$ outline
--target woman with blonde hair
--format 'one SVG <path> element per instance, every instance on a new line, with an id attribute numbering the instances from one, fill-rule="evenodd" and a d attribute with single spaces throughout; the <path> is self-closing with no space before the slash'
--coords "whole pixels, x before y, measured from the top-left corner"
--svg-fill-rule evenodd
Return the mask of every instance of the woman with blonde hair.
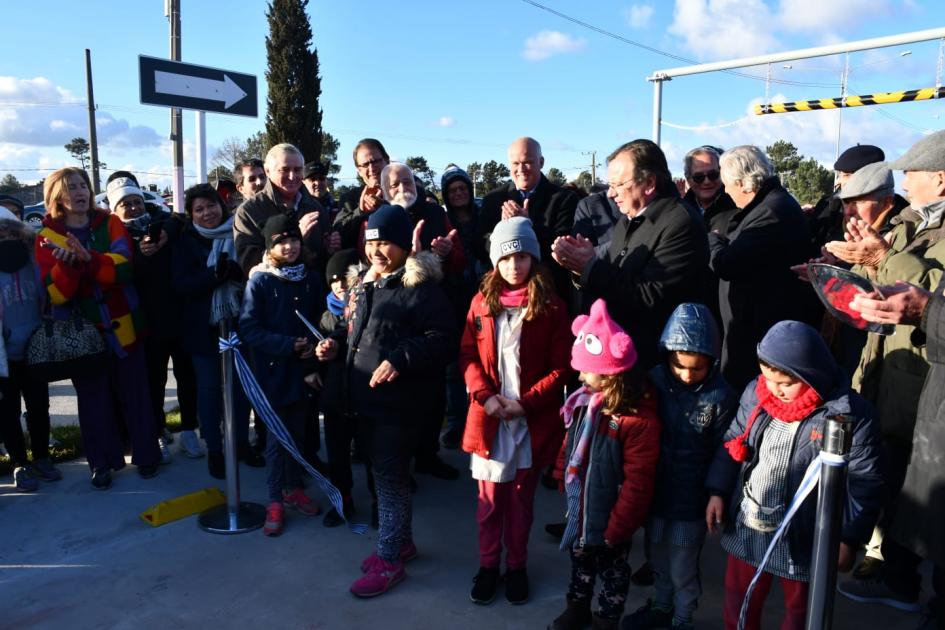
<path id="1" fill-rule="evenodd" d="M 53 318 L 63 320 L 73 318 L 75 312 L 95 325 L 105 340 L 107 358 L 105 370 L 89 370 L 73 378 L 85 451 L 92 474 L 92 485 L 98 489 L 107 489 L 111 484 L 110 471 L 122 468 L 125 464 L 121 440 L 116 430 L 115 413 L 126 423 L 131 438 L 132 460 L 143 479 L 155 476 L 160 457 L 148 394 L 146 369 L 141 339 L 145 326 L 137 295 L 131 282 L 131 240 L 119 217 L 95 207 L 88 174 L 79 168 L 62 168 L 53 173 L 44 181 L 44 199 L 47 212 L 35 249 L 41 277 L 50 298 Z M 111 390 L 117 391 L 117 400 L 112 404 Z"/>

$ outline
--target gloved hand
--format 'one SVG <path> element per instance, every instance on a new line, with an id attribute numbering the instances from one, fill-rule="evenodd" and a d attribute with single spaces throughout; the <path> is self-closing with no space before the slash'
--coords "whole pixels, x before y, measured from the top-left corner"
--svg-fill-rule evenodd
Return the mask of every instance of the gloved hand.
<path id="1" fill-rule="evenodd" d="M 229 257 L 226 252 L 222 252 L 219 256 L 215 266 L 215 270 L 214 271 L 217 281 L 221 282 L 227 279 L 227 274 L 229 266 Z"/>

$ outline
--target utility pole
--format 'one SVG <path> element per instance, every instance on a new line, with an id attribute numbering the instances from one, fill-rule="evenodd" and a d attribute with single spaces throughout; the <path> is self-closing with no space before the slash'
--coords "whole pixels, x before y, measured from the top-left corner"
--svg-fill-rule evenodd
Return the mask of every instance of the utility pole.
<path id="1" fill-rule="evenodd" d="M 582 152 L 583 155 L 591 155 L 591 171 L 592 179 L 591 186 L 593 186 L 597 183 L 596 168 L 597 164 L 596 159 L 596 150 L 588 152 Z"/>
<path id="2" fill-rule="evenodd" d="M 100 191 L 100 182 L 95 111 L 91 66 L 90 49 L 85 49 L 85 57 L 86 69 L 89 133 L 93 190 L 93 194 L 98 194 Z"/>
<path id="3" fill-rule="evenodd" d="M 173 151 L 173 204 L 175 212 L 183 212 L 183 149 L 182 110 L 178 108 L 171 108 L 170 133 Z M 170 28 L 170 57 L 172 61 L 181 61 L 181 37 L 180 0 L 165 0 L 165 15 L 169 18 Z"/>

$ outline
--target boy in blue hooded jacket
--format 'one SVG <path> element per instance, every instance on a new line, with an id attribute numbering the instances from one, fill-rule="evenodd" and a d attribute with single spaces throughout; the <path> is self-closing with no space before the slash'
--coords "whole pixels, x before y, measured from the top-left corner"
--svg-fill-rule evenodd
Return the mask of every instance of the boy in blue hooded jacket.
<path id="1" fill-rule="evenodd" d="M 690 628 L 701 591 L 699 560 L 706 533 L 705 510 L 708 495 L 704 488 L 706 473 L 738 406 L 737 394 L 720 372 L 721 340 L 718 327 L 709 309 L 703 304 L 685 303 L 676 307 L 659 338 L 664 361 L 652 369 L 650 377 L 659 395 L 659 415 L 663 424 L 655 493 L 648 525 L 648 542 L 649 560 L 654 570 L 655 596 L 624 623 L 625 630 L 651 628 Z"/>

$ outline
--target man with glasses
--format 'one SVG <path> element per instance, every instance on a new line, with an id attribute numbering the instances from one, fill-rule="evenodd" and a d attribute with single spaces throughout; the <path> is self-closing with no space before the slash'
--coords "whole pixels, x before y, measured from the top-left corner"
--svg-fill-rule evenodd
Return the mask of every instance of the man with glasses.
<path id="1" fill-rule="evenodd" d="M 606 253 L 599 255 L 590 240 L 582 236 L 561 236 L 551 246 L 554 259 L 571 273 L 571 277 L 584 294 L 585 301 L 602 298 L 607 301 L 609 313 L 632 336 L 639 356 L 639 365 L 645 369 L 653 368 L 659 357 L 657 343 L 665 323 L 678 304 L 689 301 L 704 302 L 709 253 L 706 234 L 701 218 L 695 209 L 681 201 L 662 150 L 652 141 L 640 139 L 622 145 L 608 157 L 608 196 L 614 200 L 621 214 Z"/>
<path id="2" fill-rule="evenodd" d="M 701 211 L 707 230 L 711 231 L 716 230 L 723 234 L 727 233 L 729 219 L 737 209 L 731 198 L 725 191 L 720 178 L 719 158 L 722 151 L 715 147 L 704 145 L 691 150 L 684 156 L 684 173 L 688 188 L 683 198 Z"/>
<path id="3" fill-rule="evenodd" d="M 359 252 L 364 252 L 364 242 L 363 233 L 370 213 L 385 204 L 381 187 L 380 173 L 390 162 L 389 156 L 380 141 L 373 138 L 364 138 L 357 143 L 352 155 L 358 175 L 364 183 L 360 188 L 351 190 L 342 196 L 340 200 L 342 207 L 331 226 L 341 234 L 341 248 L 357 248 Z"/>
<path id="4" fill-rule="evenodd" d="M 480 230 L 485 242 L 483 251 L 488 252 L 491 234 L 498 222 L 515 216 L 525 216 L 531 219 L 539 244 L 543 262 L 547 264 L 555 279 L 559 295 L 567 302 L 570 294 L 570 284 L 567 271 L 554 262 L 550 254 L 552 242 L 558 237 L 570 234 L 578 201 L 576 193 L 551 183 L 542 173 L 544 162 L 540 144 L 533 138 L 523 137 L 514 141 L 507 151 L 512 180 L 490 192 L 484 197 L 480 217 Z"/>

